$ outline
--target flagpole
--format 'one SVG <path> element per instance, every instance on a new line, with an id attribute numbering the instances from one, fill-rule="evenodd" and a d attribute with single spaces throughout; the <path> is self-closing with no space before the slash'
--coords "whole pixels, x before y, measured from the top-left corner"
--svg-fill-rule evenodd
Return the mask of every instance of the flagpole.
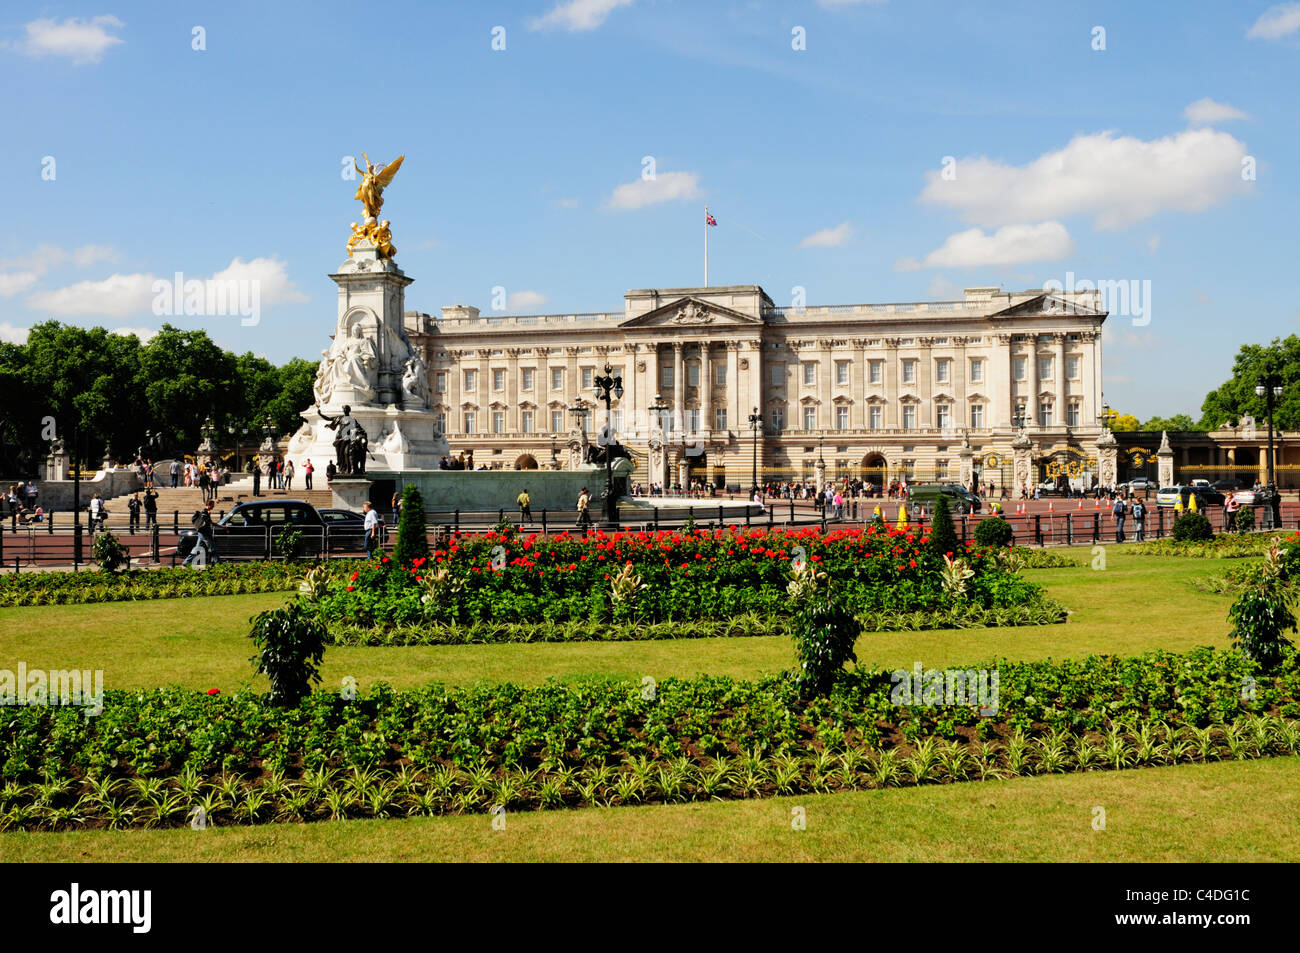
<path id="1" fill-rule="evenodd" d="M 706 215 L 704 228 L 705 240 L 704 281 L 704 286 L 708 287 L 709 284 L 708 273 L 708 207 L 707 204 L 705 207 Z"/>

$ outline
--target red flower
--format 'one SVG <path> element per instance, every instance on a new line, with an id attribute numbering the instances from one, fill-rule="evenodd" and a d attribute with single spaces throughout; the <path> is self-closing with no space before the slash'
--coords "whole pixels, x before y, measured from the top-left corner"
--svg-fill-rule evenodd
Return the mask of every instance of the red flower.
<path id="1" fill-rule="evenodd" d="M 917 563 L 915 559 L 913 559 L 909 561 L 909 563 L 910 567 L 915 568 L 916 568 L 918 564 Z"/>
<path id="2" fill-rule="evenodd" d="M 350 585 L 346 587 L 346 591 L 354 591 L 354 587 Z"/>
<path id="3" fill-rule="evenodd" d="M 220 694 L 220 688 L 210 688 L 207 693 L 210 696 Z"/>

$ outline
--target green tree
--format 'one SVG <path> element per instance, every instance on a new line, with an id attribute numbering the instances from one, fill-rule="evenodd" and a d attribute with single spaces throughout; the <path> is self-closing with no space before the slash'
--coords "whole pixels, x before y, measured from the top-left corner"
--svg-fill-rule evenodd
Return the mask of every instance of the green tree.
<path id="1" fill-rule="evenodd" d="M 1140 423 L 1136 417 L 1130 414 L 1126 414 L 1116 417 L 1110 424 L 1110 429 L 1115 432 L 1128 432 L 1140 430 Z"/>
<path id="2" fill-rule="evenodd" d="M 1199 429 L 1196 422 L 1189 416 L 1185 414 L 1177 414 L 1170 417 L 1152 417 L 1143 424 L 1140 429 L 1147 432 L 1176 431 L 1191 431 Z"/>
<path id="3" fill-rule="evenodd" d="M 428 546 L 425 511 L 422 496 L 415 485 L 407 484 L 403 489 L 400 515 L 393 555 L 394 562 L 402 566 L 409 566 L 418 558 L 428 559 Z"/>
<path id="4" fill-rule="evenodd" d="M 148 404 L 157 427 L 163 430 L 169 452 L 182 452 L 197 445 L 201 439 L 201 426 L 209 414 L 217 425 L 232 418 L 243 400 L 236 387 L 235 356 L 216 345 L 204 330 L 185 331 L 164 323 L 161 330 L 145 347 L 141 355 L 138 385 Z"/>
<path id="5" fill-rule="evenodd" d="M 1275 422 L 1280 429 L 1293 430 L 1300 426 L 1300 389 L 1296 385 L 1300 380 L 1300 337 L 1290 335 L 1283 339 L 1276 338 L 1268 345 L 1243 344 L 1235 357 L 1231 378 L 1207 395 L 1202 405 L 1201 429 L 1211 430 L 1219 428 L 1226 422 L 1235 425 L 1243 415 L 1249 414 L 1261 422 L 1266 419 L 1266 400 L 1255 392 L 1257 379 L 1271 362 L 1275 371 L 1283 378 L 1284 392 L 1275 409 Z"/>
<path id="6" fill-rule="evenodd" d="M 960 545 L 946 498 L 940 494 L 936 502 L 929 534 L 931 551 L 940 557 L 950 553 L 957 553 L 960 549 Z"/>

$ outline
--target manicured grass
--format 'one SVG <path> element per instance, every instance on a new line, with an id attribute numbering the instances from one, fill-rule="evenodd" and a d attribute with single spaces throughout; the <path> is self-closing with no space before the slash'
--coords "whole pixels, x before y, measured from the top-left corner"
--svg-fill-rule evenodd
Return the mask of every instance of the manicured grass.
<path id="1" fill-rule="evenodd" d="M 129 832 L 98 831 L 0 835 L 0 862 L 281 861 L 285 862 L 430 861 L 883 861 L 1286 862 L 1300 855 L 1300 759 L 1291 757 L 849 793 L 699 804 L 510 814 L 502 830 L 493 830 L 489 815 L 417 819 Z M 792 829 L 793 809 L 804 808 L 807 829 Z M 1105 808 L 1105 830 L 1093 830 L 1095 807 Z"/>
<path id="2" fill-rule="evenodd" d="M 1231 597 L 1195 591 L 1189 580 L 1208 573 L 1206 562 L 1174 557 L 1132 557 L 1121 547 L 1106 547 L 1107 568 L 1033 570 L 1025 573 L 1073 611 L 1068 623 L 1051 626 L 879 633 L 862 636 L 856 647 L 860 663 L 870 667 L 941 667 L 1000 657 L 1026 660 L 1105 653 L 1132 655 L 1157 647 L 1180 652 L 1199 645 L 1226 646 L 1228 628 L 1225 615 Z M 204 690 L 214 687 L 230 692 L 247 683 L 264 690 L 265 683 L 251 678 L 249 617 L 284 602 L 289 594 L 265 594 L 0 610 L 0 668 L 14 668 L 21 659 L 32 669 L 103 669 L 106 688 L 129 688 L 177 685 Z M 638 679 L 648 674 L 658 678 L 706 673 L 747 678 L 791 667 L 793 646 L 784 636 L 622 643 L 523 644 L 384 648 L 331 647 L 326 651 L 323 688 L 334 689 L 350 674 L 362 688 L 379 679 L 403 689 L 438 680 L 461 685 L 478 681 L 530 683 L 595 675 Z M 1091 560 L 1089 547 L 1074 552 Z"/>

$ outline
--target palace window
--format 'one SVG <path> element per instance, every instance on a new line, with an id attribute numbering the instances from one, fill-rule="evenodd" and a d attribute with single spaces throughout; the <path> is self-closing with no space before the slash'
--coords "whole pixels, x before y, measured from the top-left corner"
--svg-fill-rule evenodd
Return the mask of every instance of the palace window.
<path id="1" fill-rule="evenodd" d="M 972 429 L 982 429 L 984 426 L 984 406 L 981 404 L 972 404 L 970 408 L 970 415 L 971 421 L 970 425 Z"/>
<path id="2" fill-rule="evenodd" d="M 883 373 L 884 361 L 880 360 L 871 360 L 868 366 L 868 383 L 877 385 L 881 384 L 883 379 Z"/>
<path id="3" fill-rule="evenodd" d="M 1051 380 L 1054 376 L 1054 359 L 1051 357 L 1038 357 L 1038 374 L 1039 380 Z"/>
<path id="4" fill-rule="evenodd" d="M 436 416 L 436 429 L 438 434 L 446 434 L 446 427 L 447 417 L 445 413 L 438 413 Z"/>
<path id="5" fill-rule="evenodd" d="M 587 390 L 592 389 L 594 377 L 594 369 L 591 367 L 583 367 L 581 370 L 581 386 L 583 390 Z"/>
<path id="6" fill-rule="evenodd" d="M 936 383 L 948 383 L 950 374 L 950 360 L 945 358 L 943 359 L 938 359 L 935 364 L 935 379 Z"/>
<path id="7" fill-rule="evenodd" d="M 771 386 L 776 387 L 781 387 L 785 385 L 786 367 L 784 363 L 775 363 L 771 365 Z"/>
<path id="8" fill-rule="evenodd" d="M 841 430 L 845 430 L 849 429 L 849 408 L 846 406 L 837 406 L 835 411 L 836 429 Z"/>
<path id="9" fill-rule="evenodd" d="M 687 409 L 685 412 L 685 426 L 686 432 L 694 434 L 698 432 L 700 421 L 700 413 L 699 409 Z"/>
<path id="10" fill-rule="evenodd" d="M 914 359 L 907 359 L 902 361 L 902 382 L 906 384 L 916 383 L 916 367 L 917 361 Z"/>
<path id="11" fill-rule="evenodd" d="M 850 365 L 850 361 L 837 361 L 835 365 L 836 373 L 836 384 L 839 386 L 847 386 L 849 383 Z"/>
<path id="12" fill-rule="evenodd" d="M 816 370 L 817 366 L 816 362 L 805 362 L 802 364 L 803 372 L 803 381 L 805 385 L 811 385 L 815 384 L 816 378 Z"/>
<path id="13" fill-rule="evenodd" d="M 784 427 L 784 410 L 780 408 L 774 408 L 770 413 L 771 427 L 773 431 L 780 432 Z"/>
<path id="14" fill-rule="evenodd" d="M 1039 422 L 1041 427 L 1049 427 L 1053 426 L 1053 405 L 1051 401 L 1039 401 Z"/>
<path id="15" fill-rule="evenodd" d="M 534 433 L 534 415 L 533 411 L 526 410 L 521 412 L 521 432 L 528 434 Z"/>
<path id="16" fill-rule="evenodd" d="M 727 415 L 727 408 L 715 408 L 715 416 L 714 429 L 722 431 L 726 431 L 728 426 Z"/>
<path id="17" fill-rule="evenodd" d="M 915 482 L 915 471 L 916 463 L 915 459 L 903 459 L 901 462 L 902 476 L 908 483 Z"/>
<path id="18" fill-rule="evenodd" d="M 719 362 L 714 365 L 714 385 L 719 388 L 725 387 L 727 383 L 727 364 L 724 362 Z"/>
<path id="19" fill-rule="evenodd" d="M 814 430 L 816 427 L 816 408 L 810 405 L 803 408 L 803 430 Z"/>
<path id="20" fill-rule="evenodd" d="M 950 428 L 951 424 L 951 410 L 949 405 L 945 404 L 938 404 L 936 407 L 936 425 L 939 429 L 946 430 Z"/>
<path id="21" fill-rule="evenodd" d="M 700 364 L 697 362 L 691 362 L 687 364 L 687 386 L 695 388 L 699 387 L 700 381 Z"/>
<path id="22" fill-rule="evenodd" d="M 553 367 L 551 370 L 551 390 L 563 390 L 563 375 L 564 369 L 559 367 Z"/>
<path id="23" fill-rule="evenodd" d="M 665 389 L 674 387 L 674 367 L 670 364 L 664 365 L 661 369 L 661 387 Z"/>
<path id="24" fill-rule="evenodd" d="M 982 383 L 984 379 L 984 360 L 980 358 L 975 358 L 970 360 L 970 381 L 973 383 Z"/>
<path id="25" fill-rule="evenodd" d="M 949 477 L 949 461 L 946 459 L 935 459 L 935 480 L 938 482 L 946 481 Z"/>
<path id="26" fill-rule="evenodd" d="M 563 432 L 563 412 L 560 410 L 551 410 L 551 432 L 557 434 Z"/>
<path id="27" fill-rule="evenodd" d="M 1079 402 L 1075 401 L 1071 401 L 1067 406 L 1067 425 L 1071 427 L 1079 427 L 1081 418 L 1081 406 Z"/>
<path id="28" fill-rule="evenodd" d="M 915 405 L 904 405 L 902 410 L 903 429 L 912 430 L 916 428 L 917 409 Z"/>
<path id="29" fill-rule="evenodd" d="M 534 386 L 534 369 L 530 368 L 524 368 L 521 373 L 521 386 L 524 391 L 532 391 Z"/>
<path id="30" fill-rule="evenodd" d="M 468 411 L 464 413 L 463 421 L 464 425 L 463 432 L 466 434 L 474 434 L 476 431 L 476 413 L 472 411 Z"/>
<path id="31" fill-rule="evenodd" d="M 506 371 L 503 369 L 493 369 L 492 373 L 493 387 L 493 391 L 503 391 L 505 388 L 505 383 Z"/>
<path id="32" fill-rule="evenodd" d="M 1072 380 L 1076 380 L 1080 378 L 1080 368 L 1081 366 L 1080 357 L 1076 355 L 1071 355 L 1066 358 L 1067 378 Z"/>
<path id="33" fill-rule="evenodd" d="M 436 393 L 446 393 L 447 389 L 447 372 L 443 371 L 436 374 Z"/>
<path id="34" fill-rule="evenodd" d="M 476 382 L 477 372 L 474 370 L 466 370 L 464 373 L 464 387 L 467 392 L 473 392 L 476 388 Z"/>
<path id="35" fill-rule="evenodd" d="M 873 430 L 878 430 L 882 428 L 882 408 L 878 405 L 874 405 L 869 408 L 869 428 Z"/>
<path id="36" fill-rule="evenodd" d="M 1013 359 L 1013 379 L 1017 381 L 1022 381 L 1026 380 L 1026 358 L 1023 356 L 1015 356 Z"/>
<path id="37" fill-rule="evenodd" d="M 492 431 L 495 435 L 504 433 L 505 414 L 501 411 L 494 411 L 492 415 Z"/>
<path id="38" fill-rule="evenodd" d="M 610 414 L 610 426 L 615 436 L 622 431 L 623 421 L 623 410 L 612 410 Z"/>

